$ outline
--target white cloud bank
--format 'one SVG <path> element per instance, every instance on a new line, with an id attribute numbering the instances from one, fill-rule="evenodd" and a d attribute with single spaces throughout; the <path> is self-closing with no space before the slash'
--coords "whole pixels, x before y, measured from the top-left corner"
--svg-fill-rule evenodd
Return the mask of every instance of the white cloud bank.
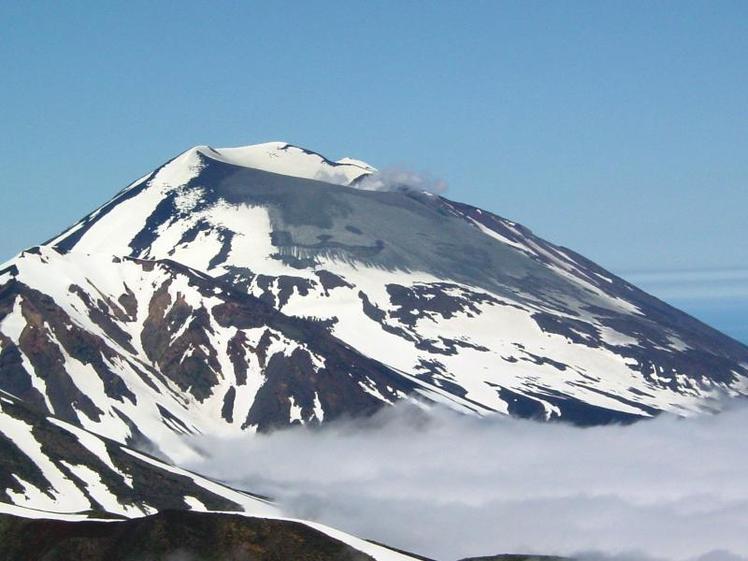
<path id="1" fill-rule="evenodd" d="M 656 560 L 745 561 L 748 557 L 748 407 L 735 407 L 717 416 L 684 420 L 665 417 L 628 426 L 612 426 L 583 429 L 561 424 L 547 424 L 503 418 L 480 420 L 438 410 L 428 417 L 411 406 L 397 406 L 367 421 L 337 422 L 320 429 L 299 428 L 233 440 L 198 439 L 194 442 L 210 456 L 190 467 L 242 487 L 277 497 L 291 515 L 318 520 L 346 531 L 442 560 L 510 552 L 577 554 L 587 551 L 584 558 L 626 561 Z"/>

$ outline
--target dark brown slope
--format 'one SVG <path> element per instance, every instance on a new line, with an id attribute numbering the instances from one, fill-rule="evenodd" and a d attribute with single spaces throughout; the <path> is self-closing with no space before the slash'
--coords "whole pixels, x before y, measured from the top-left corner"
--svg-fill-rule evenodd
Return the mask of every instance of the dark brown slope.
<path id="1" fill-rule="evenodd" d="M 297 561 L 374 561 L 372 557 L 301 523 L 289 521 L 247 517 L 224 513 L 202 513 L 190 511 L 167 510 L 151 516 L 116 522 L 94 521 L 73 522 L 43 519 L 29 519 L 0 514 L 0 558 L 4 561 Z M 465 559 L 461 561 L 573 561 L 562 557 L 514 554 Z M 431 560 L 411 553 L 392 549 L 415 560 Z"/>
<path id="2" fill-rule="evenodd" d="M 353 548 L 301 523 L 255 518 L 226 514 L 179 511 L 164 511 L 148 517 L 116 522 L 87 521 L 83 522 L 69 522 L 43 519 L 33 520 L 0 514 L 0 558 L 4 561 L 263 561 L 373 561 L 371 557 Z"/>

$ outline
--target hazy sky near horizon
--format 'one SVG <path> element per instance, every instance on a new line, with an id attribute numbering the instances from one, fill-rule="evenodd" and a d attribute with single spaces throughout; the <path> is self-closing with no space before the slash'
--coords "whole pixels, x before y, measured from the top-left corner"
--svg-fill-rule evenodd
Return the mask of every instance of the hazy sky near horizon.
<path id="1" fill-rule="evenodd" d="M 335 158 L 352 155 L 378 166 L 400 165 L 427 172 L 450 185 L 446 196 L 476 205 L 521 222 L 548 239 L 574 249 L 618 273 L 665 271 L 744 271 L 748 269 L 748 103 L 748 2 L 699 2 L 340 2 L 310 3 L 190 2 L 66 3 L 6 1 L 0 5 L 2 85 L 0 89 L 1 260 L 57 233 L 130 182 L 191 145 L 231 146 L 283 139 Z"/>

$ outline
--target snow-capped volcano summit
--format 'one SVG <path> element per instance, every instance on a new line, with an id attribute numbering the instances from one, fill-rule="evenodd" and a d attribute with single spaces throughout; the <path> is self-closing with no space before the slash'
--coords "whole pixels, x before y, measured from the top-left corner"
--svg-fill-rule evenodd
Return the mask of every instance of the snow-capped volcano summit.
<path id="1" fill-rule="evenodd" d="M 260 144 L 229 148 L 214 148 L 207 146 L 197 146 L 187 151 L 183 155 L 195 154 L 235 166 L 255 169 L 293 177 L 317 180 L 342 185 L 349 185 L 361 176 L 377 170 L 364 162 L 347 157 L 336 161 L 332 161 L 315 152 L 283 142 L 269 142 Z"/>
<path id="2" fill-rule="evenodd" d="M 537 238 L 527 228 L 480 209 L 417 191 L 371 191 L 341 187 L 377 170 L 350 158 L 334 162 L 314 152 L 281 142 L 226 149 L 196 146 L 138 180 L 57 237 L 7 263 L 0 273 L 0 387 L 35 407 L 118 442 L 147 441 L 176 460 L 191 454 L 179 436 L 186 433 L 226 434 L 303 423 L 321 423 L 345 414 L 358 415 L 411 396 L 481 415 L 506 414 L 591 424 L 651 416 L 663 411 L 686 415 L 710 409 L 712 399 L 746 392 L 748 348 L 641 291 L 575 253 Z"/>

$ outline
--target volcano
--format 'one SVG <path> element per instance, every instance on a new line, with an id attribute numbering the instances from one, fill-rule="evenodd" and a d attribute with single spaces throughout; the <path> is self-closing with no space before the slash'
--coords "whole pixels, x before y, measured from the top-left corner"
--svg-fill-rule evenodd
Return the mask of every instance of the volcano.
<path id="1" fill-rule="evenodd" d="M 748 348 L 639 289 L 570 250 L 542 240 L 525 227 L 487 211 L 431 193 L 353 158 L 332 161 L 310 150 L 277 142 L 230 149 L 191 148 L 139 179 L 58 236 L 0 265 L 0 428 L 2 499 L 6 505 L 57 513 L 101 512 L 126 517 L 143 516 L 167 509 L 242 511 L 266 516 L 274 508 L 266 500 L 219 485 L 174 467 L 196 455 L 184 435 L 228 436 L 368 414 L 405 399 L 426 407 L 437 403 L 471 415 L 507 415 L 588 425 L 636 421 L 666 412 L 686 416 L 715 410 L 723 397 L 747 393 Z"/>

